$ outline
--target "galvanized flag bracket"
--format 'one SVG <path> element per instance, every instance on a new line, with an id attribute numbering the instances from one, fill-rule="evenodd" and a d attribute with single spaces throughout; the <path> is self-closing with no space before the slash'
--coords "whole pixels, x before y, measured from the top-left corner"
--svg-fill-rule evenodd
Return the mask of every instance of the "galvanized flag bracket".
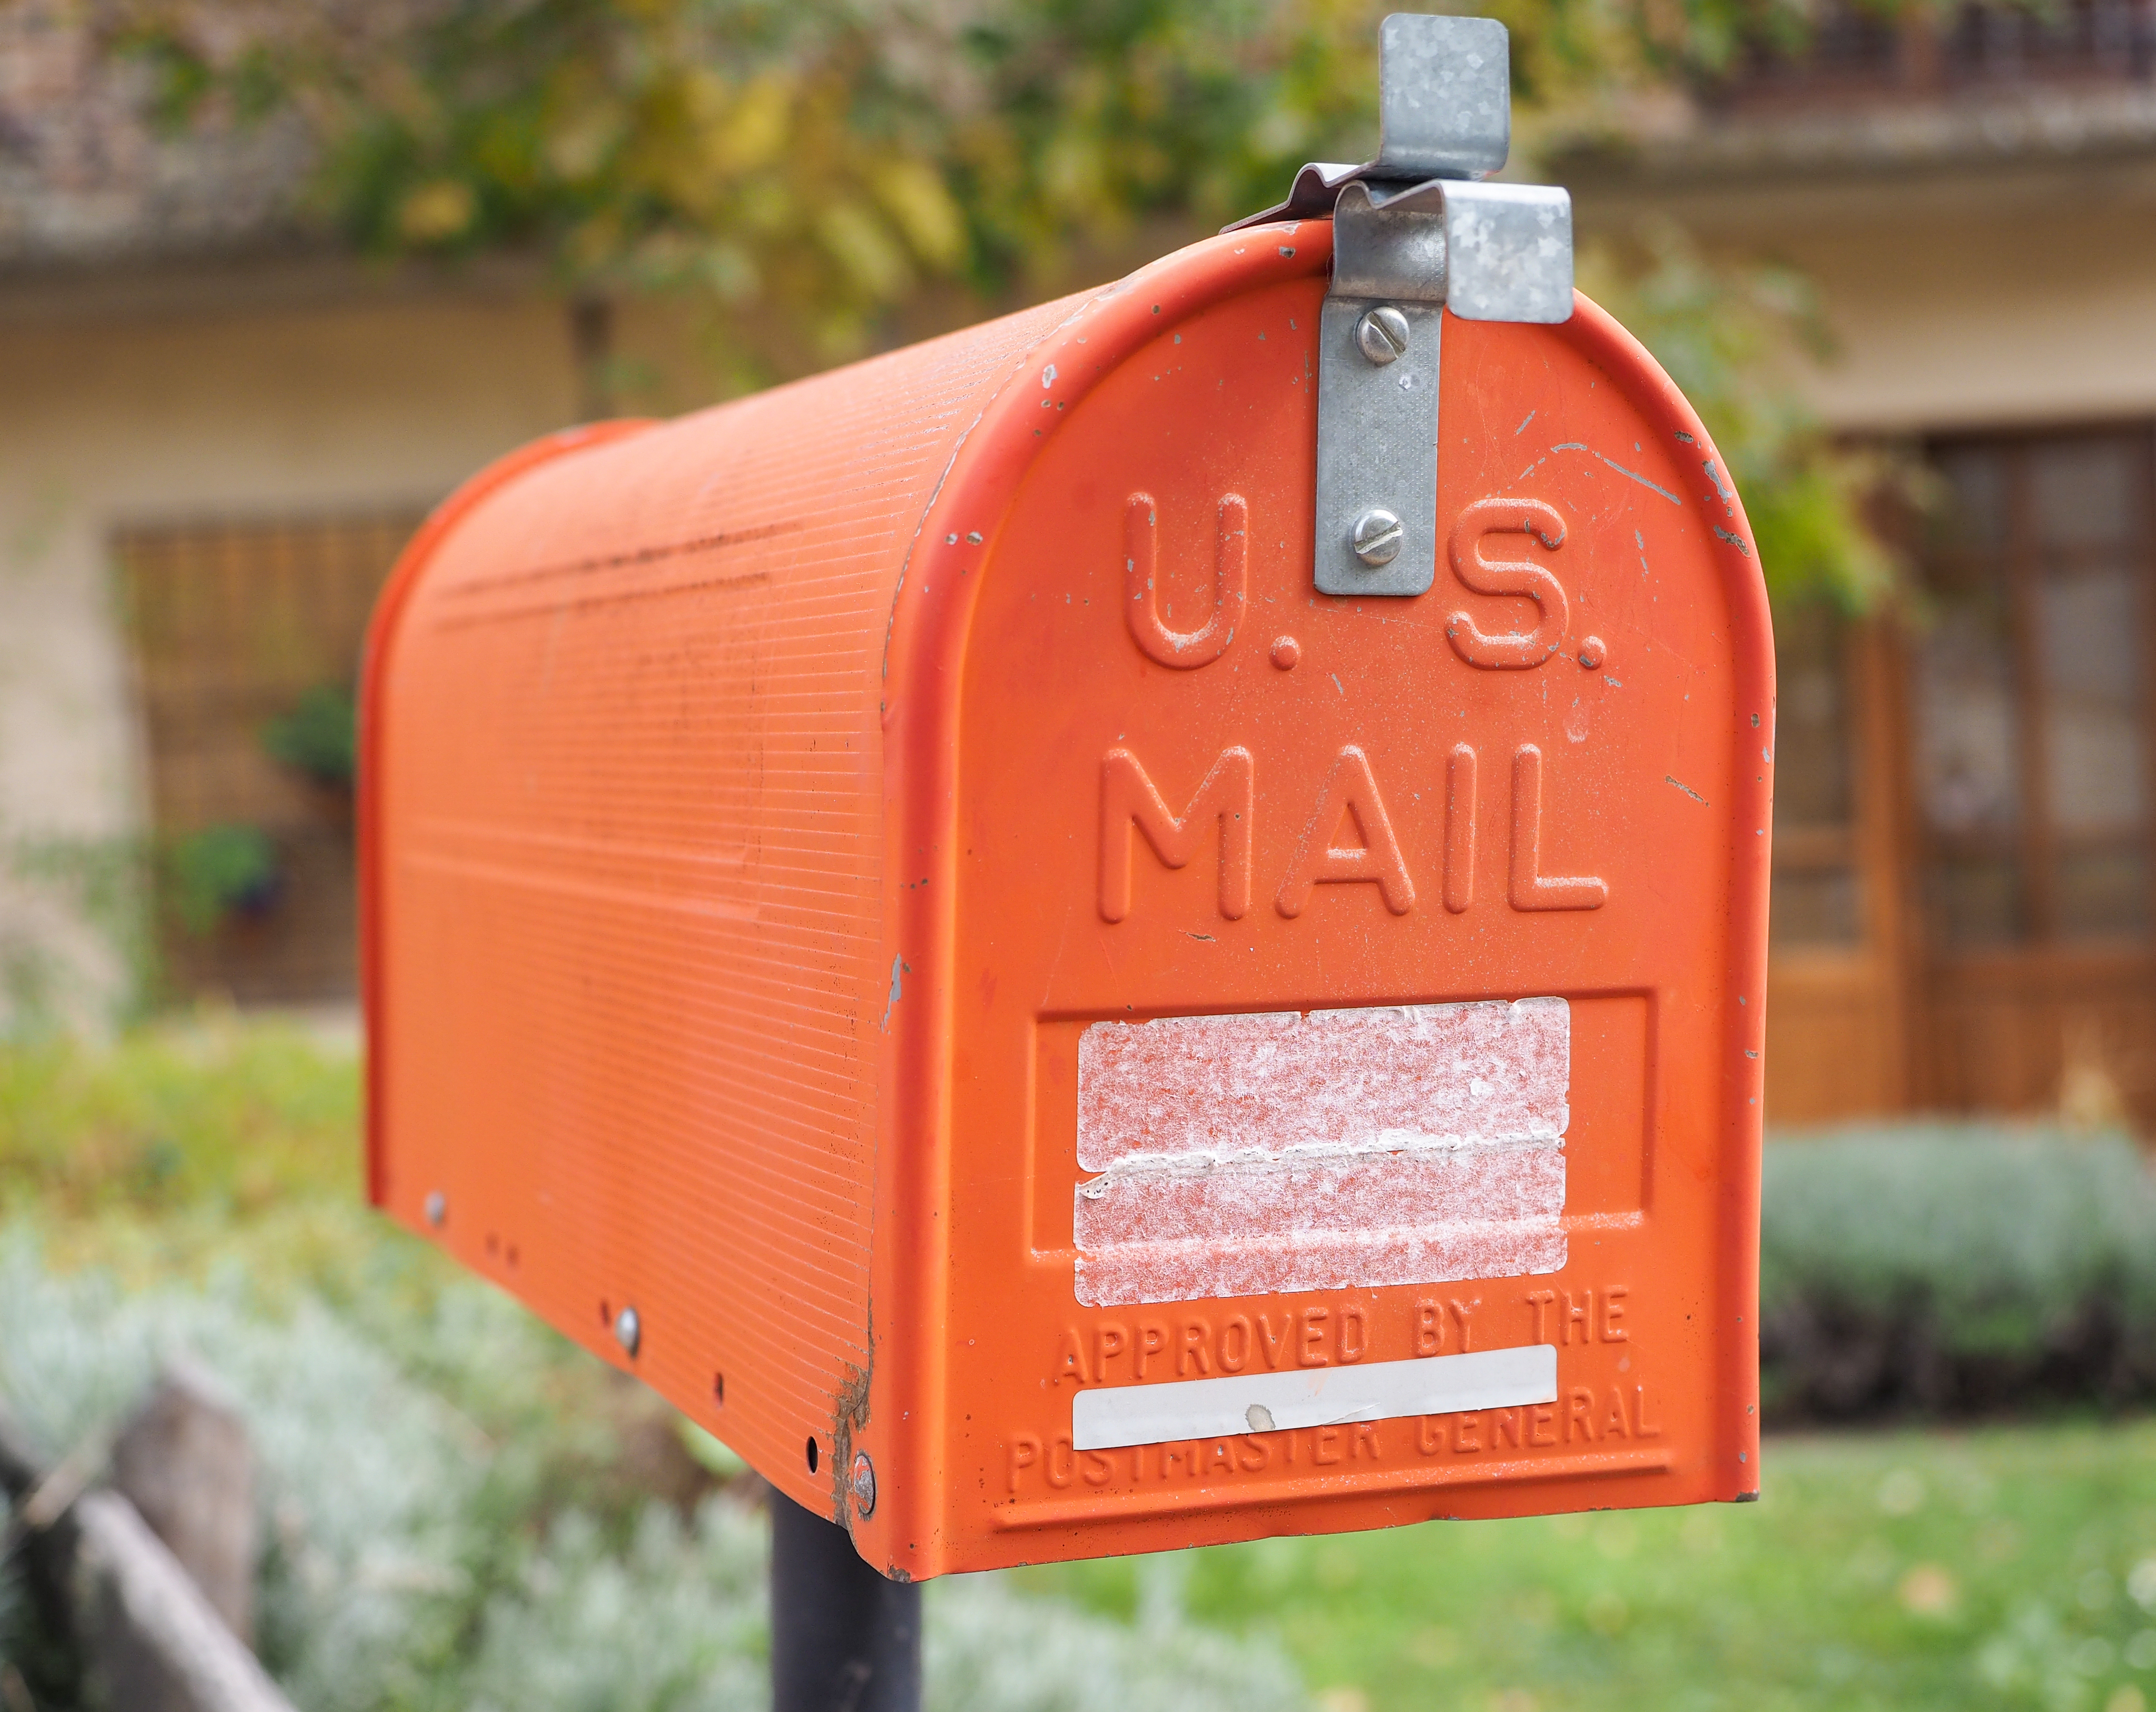
<path id="1" fill-rule="evenodd" d="M 1361 166 L 1315 162 L 1301 169 L 1287 202 L 1237 225 L 1330 217 L 1335 224 L 1333 271 L 1321 320 L 1314 546 L 1315 585 L 1322 593 L 1353 596 L 1418 596 L 1435 578 L 1440 356 L 1443 310 L 1466 320 L 1557 324 L 1572 315 L 1573 253 L 1569 195 L 1560 187 L 1479 182 L 1507 161 L 1510 136 L 1508 33 L 1500 22 L 1484 18 L 1395 14 L 1385 18 L 1381 38 L 1381 135 L 1377 158 Z"/>

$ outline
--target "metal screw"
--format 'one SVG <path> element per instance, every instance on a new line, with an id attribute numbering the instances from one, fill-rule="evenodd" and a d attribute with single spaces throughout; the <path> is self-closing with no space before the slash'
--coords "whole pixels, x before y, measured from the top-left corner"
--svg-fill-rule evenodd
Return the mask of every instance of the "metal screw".
<path id="1" fill-rule="evenodd" d="M 850 1484 L 858 1514 L 864 1520 L 872 1514 L 876 1502 L 876 1483 L 872 1463 L 866 1451 L 856 1452 L 851 1468 Z"/>
<path id="2" fill-rule="evenodd" d="M 1363 355 L 1374 366 L 1387 366 L 1405 353 L 1409 341 L 1409 325 L 1403 312 L 1389 305 L 1370 310 L 1359 319 L 1355 330 L 1355 341 Z"/>
<path id="3" fill-rule="evenodd" d="M 429 1192 L 424 1200 L 424 1217 L 430 1225 L 438 1228 L 443 1226 L 445 1221 L 447 1209 L 446 1198 L 442 1191 L 435 1190 Z"/>
<path id="4" fill-rule="evenodd" d="M 624 1306 L 618 1314 L 613 1323 L 613 1334 L 619 1345 L 632 1357 L 637 1355 L 640 1342 L 640 1319 L 634 1306 Z"/>
<path id="5" fill-rule="evenodd" d="M 1402 525 L 1397 515 L 1383 508 L 1373 508 L 1365 511 L 1354 524 L 1351 544 L 1357 556 L 1363 564 L 1374 567 L 1388 564 L 1398 556 L 1403 544 Z"/>

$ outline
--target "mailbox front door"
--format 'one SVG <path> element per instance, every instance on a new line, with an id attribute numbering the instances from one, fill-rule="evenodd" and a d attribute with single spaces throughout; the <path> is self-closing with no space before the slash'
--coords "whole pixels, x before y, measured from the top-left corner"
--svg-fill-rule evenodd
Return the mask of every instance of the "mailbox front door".
<path id="1" fill-rule="evenodd" d="M 1063 417 L 981 548 L 960 699 L 953 843 L 948 1417 L 952 1567 L 1419 1520 L 1746 1497 L 1757 1492 L 1753 1264 L 1772 680 L 1765 602 L 1743 519 L 1699 423 L 1630 339 L 1585 300 L 1561 326 L 1444 321 L 1435 582 L 1408 598 L 1320 594 L 1311 560 L 1316 392 L 1327 228 L 1305 223 L 1220 239 L 1214 263 L 1236 284 L 1152 305 L 1142 274 L 1122 302 L 1129 354 L 1099 325 L 1040 365 L 1040 410 Z"/>

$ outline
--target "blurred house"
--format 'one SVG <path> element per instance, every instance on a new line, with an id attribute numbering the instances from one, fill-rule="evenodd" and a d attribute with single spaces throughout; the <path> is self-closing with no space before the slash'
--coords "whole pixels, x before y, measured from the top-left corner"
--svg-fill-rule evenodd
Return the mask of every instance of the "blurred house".
<path id="1" fill-rule="evenodd" d="M 2156 1107 L 2156 0 L 2067 0 L 2053 13 L 1973 5 L 1894 28 L 1835 13 L 1806 58 L 1754 57 L 1727 84 L 1563 165 L 1584 235 L 1673 218 L 1719 251 L 1786 259 L 1818 284 L 1839 349 L 1815 377 L 1818 407 L 1839 431 L 1919 446 L 1951 495 L 1947 525 L 1915 541 L 1928 597 L 1912 621 L 1846 623 L 1822 610 L 1783 615 L 1769 1089 L 1781 1122 L 1911 1108 Z M 0 1003 L 85 1013 L 124 989 L 130 972 L 100 918 L 99 877 L 116 853 L 154 848 L 165 900 L 157 926 L 172 986 L 280 1002 L 346 995 L 352 984 L 348 810 L 332 766 L 276 759 L 264 731 L 351 684 L 365 608 L 398 544 L 426 507 L 499 451 L 598 408 L 606 366 L 645 354 L 647 379 L 684 377 L 662 408 L 694 402 L 697 380 L 677 331 L 566 309 L 523 264 L 382 271 L 341 254 L 305 220 L 297 140 L 278 131 L 173 141 L 145 129 L 126 79 L 98 69 L 59 10 L 42 1 L 0 12 Z M 221 905 L 206 932 L 179 919 L 191 884 Z M 259 872 L 229 837 L 254 832 L 274 859 Z"/>
<path id="2" fill-rule="evenodd" d="M 1815 49 L 1801 60 L 1757 55 L 1727 85 L 1622 147 L 1567 162 L 1584 231 L 1621 229 L 1649 215 L 1676 219 L 1717 249 L 1788 260 L 1817 284 L 1839 348 L 1815 379 L 1819 408 L 1838 430 L 1919 445 L 1943 483 L 1943 524 L 1915 540 L 1926 598 L 1910 623 L 1843 624 L 1817 611 L 1781 618 L 1768 1101 L 1779 1122 L 1912 1108 L 2026 1110 L 2064 1100 L 2092 1117 L 2119 1097 L 2143 1120 L 2156 1117 L 2156 870 L 2151 851 L 2156 629 L 2156 7 L 2148 0 L 2065 0 L 2056 8 L 1962 5 L 1886 25 L 1856 8 L 1828 9 Z"/>

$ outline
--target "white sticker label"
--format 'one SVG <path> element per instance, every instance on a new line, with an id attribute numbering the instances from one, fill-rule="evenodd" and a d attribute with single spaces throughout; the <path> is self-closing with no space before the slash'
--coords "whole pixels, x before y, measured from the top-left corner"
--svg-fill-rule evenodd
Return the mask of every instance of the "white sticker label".
<path id="1" fill-rule="evenodd" d="M 1404 1361 L 1081 1391 L 1073 1400 L 1073 1444 L 1079 1452 L 1183 1440 L 1553 1402 L 1557 1397 L 1555 1346 L 1538 1345 Z"/>
<path id="2" fill-rule="evenodd" d="M 1569 1004 L 1559 997 L 1498 1002 L 1183 1017 L 1091 1025 L 1080 1039 L 1077 1157 L 1093 1176 L 1075 1191 L 1077 1299 L 1099 1306 L 1557 1272 L 1565 1264 L 1563 1136 L 1569 1120 Z"/>

